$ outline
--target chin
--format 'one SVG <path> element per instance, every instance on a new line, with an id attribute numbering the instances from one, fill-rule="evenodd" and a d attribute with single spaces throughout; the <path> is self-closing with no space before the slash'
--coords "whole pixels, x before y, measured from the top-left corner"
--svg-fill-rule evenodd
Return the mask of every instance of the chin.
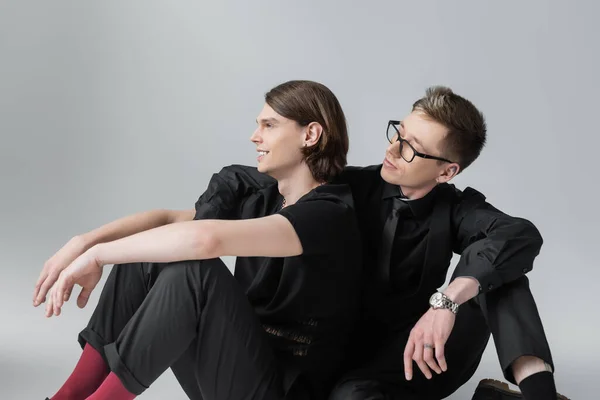
<path id="1" fill-rule="evenodd" d="M 402 173 L 398 170 L 396 170 L 394 174 L 390 171 L 384 168 L 382 168 L 380 174 L 383 180 L 387 182 L 388 183 L 396 185 L 401 185 L 402 183 Z"/>
<path id="2" fill-rule="evenodd" d="M 259 164 L 258 164 L 257 168 L 258 172 L 265 174 L 275 179 L 278 179 L 274 176 L 274 172 L 276 172 L 271 168 L 267 168 L 269 167 Z"/>
<path id="3" fill-rule="evenodd" d="M 263 161 L 264 162 L 258 162 L 257 166 L 257 170 L 262 173 L 268 173 L 270 169 L 268 165 L 268 164 Z"/>

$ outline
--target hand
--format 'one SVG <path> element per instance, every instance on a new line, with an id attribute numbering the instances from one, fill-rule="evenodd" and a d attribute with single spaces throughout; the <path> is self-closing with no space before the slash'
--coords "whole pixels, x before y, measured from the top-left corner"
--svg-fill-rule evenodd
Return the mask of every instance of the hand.
<path id="1" fill-rule="evenodd" d="M 430 308 L 419 320 L 412 329 L 404 352 L 404 362 L 406 379 L 411 381 L 413 374 L 413 359 L 427 379 L 432 379 L 432 374 L 430 368 L 438 374 L 447 371 L 447 366 L 444 354 L 444 346 L 453 328 L 456 316 L 449 309 L 436 309 Z"/>
<path id="2" fill-rule="evenodd" d="M 33 305 L 36 307 L 45 302 L 49 290 L 55 283 L 60 273 L 72 263 L 73 261 L 87 250 L 87 245 L 81 236 L 76 236 L 70 240 L 56 253 L 52 257 L 46 261 L 34 288 L 33 299 Z M 67 292 L 64 300 L 68 300 L 71 292 Z"/>
<path id="3" fill-rule="evenodd" d="M 71 293 L 75 284 L 79 284 L 82 288 L 77 300 L 77 305 L 81 308 L 85 307 L 94 288 L 96 287 L 102 276 L 103 266 L 100 262 L 97 256 L 97 247 L 93 247 L 74 260 L 70 265 L 61 272 L 55 285 L 52 290 L 51 298 L 46 307 L 46 316 L 49 317 L 53 315 L 60 316 L 61 308 L 65 301 L 65 293 Z"/>

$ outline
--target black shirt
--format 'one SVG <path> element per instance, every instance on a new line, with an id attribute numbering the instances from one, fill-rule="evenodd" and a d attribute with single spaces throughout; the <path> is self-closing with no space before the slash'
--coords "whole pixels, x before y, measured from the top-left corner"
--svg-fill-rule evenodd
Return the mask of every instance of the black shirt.
<path id="1" fill-rule="evenodd" d="M 455 277 L 466 276 L 476 278 L 480 285 L 480 292 L 487 292 L 516 279 L 530 271 L 543 243 L 540 233 L 531 222 L 523 218 L 511 216 L 497 209 L 487 202 L 483 194 L 468 186 L 463 192 L 451 184 L 440 184 L 425 197 L 409 202 L 411 212 L 404 216 L 396 233 L 395 246 L 392 256 L 390 279 L 391 292 L 377 287 L 371 277 L 377 265 L 377 258 L 384 222 L 391 209 L 390 197 L 400 193 L 399 187 L 386 183 L 380 176 L 381 164 L 365 167 L 347 167 L 335 182 L 350 185 L 363 241 L 365 278 L 363 286 L 365 293 L 363 304 L 365 322 L 379 322 L 383 328 L 395 329 L 412 323 L 428 309 L 428 297 L 444 283 L 453 253 L 461 255 L 454 273 Z M 234 165 L 223 169 L 222 173 L 234 174 L 239 192 L 273 183 L 272 178 L 260 173 L 253 167 Z"/>
<path id="2" fill-rule="evenodd" d="M 261 257 L 237 257 L 234 273 L 260 320 L 287 372 L 285 379 L 288 387 L 299 373 L 303 373 L 316 392 L 321 391 L 319 387 L 340 365 L 358 310 L 359 300 L 356 295 L 360 278 L 362 249 L 350 188 L 342 184 L 328 184 L 317 187 L 302 197 L 294 204 L 281 209 L 283 197 L 279 194 L 277 183 L 273 181 L 260 187 L 248 177 L 239 177 L 235 169 L 226 169 L 212 177 L 207 190 L 197 201 L 195 219 L 247 219 L 280 214 L 291 222 L 302 244 L 303 252 L 300 256 L 279 258 Z"/>
<path id="3" fill-rule="evenodd" d="M 380 224 L 392 211 L 392 200 L 399 196 L 407 206 L 406 210 L 401 213 L 396 231 L 389 269 L 390 279 L 388 283 L 394 291 L 403 293 L 407 298 L 418 287 L 421 277 L 420 272 L 425 261 L 424 257 L 427 251 L 427 237 L 431 220 L 431 213 L 438 190 L 438 186 L 422 198 L 414 200 L 409 200 L 401 197 L 399 187 L 383 182 Z M 372 235 L 374 250 L 378 247 L 381 239 Z M 370 231 L 374 230 L 366 224 L 365 229 Z M 371 262 L 380 262 L 379 258 Z"/>
<path id="4" fill-rule="evenodd" d="M 390 282 L 385 283 L 390 289 L 371 279 L 366 279 L 364 304 L 365 314 L 363 318 L 370 322 L 382 324 L 393 330 L 406 328 L 412 324 L 429 308 L 428 299 L 445 281 L 453 253 L 461 254 L 454 276 L 469 276 L 478 280 L 481 292 L 492 290 L 523 275 L 530 270 L 542 244 L 542 238 L 533 224 L 525 219 L 509 216 L 489 204 L 481 193 L 469 187 L 462 191 L 450 184 L 440 184 L 422 198 L 408 201 L 408 211 L 403 213 L 396 232 L 390 266 Z M 352 189 L 364 243 L 365 263 L 365 273 L 370 277 L 376 269 L 384 222 L 391 210 L 393 197 L 401 196 L 399 187 L 386 182 L 380 177 L 381 164 L 367 167 L 348 167 L 336 181 L 349 184 Z"/>

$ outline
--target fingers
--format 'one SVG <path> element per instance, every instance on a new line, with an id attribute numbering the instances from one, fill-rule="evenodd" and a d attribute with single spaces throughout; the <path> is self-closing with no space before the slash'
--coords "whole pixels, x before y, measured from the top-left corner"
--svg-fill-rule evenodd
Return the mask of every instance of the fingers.
<path id="1" fill-rule="evenodd" d="M 53 290 L 52 294 L 48 297 L 51 299 L 52 303 L 52 311 L 54 315 L 58 316 L 60 313 L 60 308 L 57 303 L 57 302 L 59 295 L 59 288 L 60 280 L 59 280 L 53 289 Z"/>
<path id="2" fill-rule="evenodd" d="M 443 372 L 447 372 L 447 365 L 445 357 L 444 348 L 445 344 L 443 340 L 438 338 L 435 342 L 435 356 L 440 367 Z"/>
<path id="3" fill-rule="evenodd" d="M 424 343 L 421 341 L 415 343 L 415 350 L 413 355 L 413 359 L 417 364 L 417 365 L 427 379 L 432 379 L 432 374 L 425 361 L 424 360 Z"/>
<path id="4" fill-rule="evenodd" d="M 54 303 L 55 315 L 59 315 L 62 307 L 64 303 L 65 295 L 66 297 L 66 292 L 72 290 L 72 284 L 70 284 L 71 279 L 62 273 L 57 282 L 56 289 L 54 293 L 54 300 L 53 298 Z"/>
<path id="5" fill-rule="evenodd" d="M 425 337 L 423 348 L 423 357 L 425 364 L 439 375 L 442 371 L 438 365 L 434 357 L 434 346 L 433 341 L 430 335 Z"/>
<path id="6" fill-rule="evenodd" d="M 50 289 L 58 278 L 60 272 L 76 258 L 84 252 L 87 246 L 84 239 L 80 236 L 75 236 L 55 254 L 51 258 L 46 261 L 34 288 L 33 295 L 33 305 L 37 307 L 41 304 L 46 301 L 46 297 Z"/>
<path id="7" fill-rule="evenodd" d="M 78 307 L 83 308 L 86 306 L 92 291 L 93 290 L 83 287 L 77 299 L 77 303 Z"/>
<path id="8" fill-rule="evenodd" d="M 404 356 L 404 362 L 405 374 L 406 380 L 411 380 L 413 375 L 412 357 L 414 353 L 415 345 L 411 337 L 409 339 L 405 347 Z"/>
<path id="9" fill-rule="evenodd" d="M 47 276 L 47 270 L 45 267 L 40 274 L 39 278 L 36 282 L 34 289 L 32 301 L 34 306 L 37 307 L 42 302 L 38 302 L 37 299 L 39 295 L 42 284 L 45 280 Z"/>
<path id="10" fill-rule="evenodd" d="M 64 302 L 68 302 L 70 298 L 72 292 L 72 288 L 68 288 L 65 292 L 64 297 Z"/>
<path id="11" fill-rule="evenodd" d="M 55 283 L 58 278 L 59 274 L 57 272 L 51 271 L 44 279 L 40 287 L 36 297 L 35 304 L 36 306 L 46 301 L 46 297 L 50 289 Z"/>
<path id="12" fill-rule="evenodd" d="M 54 311 L 53 304 L 54 304 L 53 299 L 53 293 L 49 293 L 51 294 L 49 295 L 46 303 L 45 314 L 46 318 L 51 318 L 49 317 L 53 316 Z"/>
<path id="13" fill-rule="evenodd" d="M 60 286 L 61 282 L 59 278 L 55 287 L 52 298 L 54 311 L 53 311 L 55 315 L 59 316 L 61 309 L 61 305 L 59 304 L 59 300 L 63 300 L 62 299 L 63 294 L 61 293 Z"/>
<path id="14" fill-rule="evenodd" d="M 413 360 L 427 379 L 432 379 L 433 375 L 432 371 L 439 375 L 446 370 L 446 365 L 444 355 L 444 340 L 434 339 L 434 335 L 425 330 L 417 328 L 412 331 L 407 342 L 404 353 L 404 366 L 406 379 L 410 381 L 413 377 Z M 438 365 L 438 360 L 442 361 Z"/>

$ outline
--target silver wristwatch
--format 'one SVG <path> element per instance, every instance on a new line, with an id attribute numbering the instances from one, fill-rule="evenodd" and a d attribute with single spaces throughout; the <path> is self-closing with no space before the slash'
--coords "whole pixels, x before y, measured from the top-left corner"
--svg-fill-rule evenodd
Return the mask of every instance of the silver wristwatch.
<path id="1" fill-rule="evenodd" d="M 434 309 L 448 309 L 456 315 L 458 311 L 459 305 L 451 300 L 444 294 L 440 292 L 435 292 L 430 298 L 429 302 L 430 306 Z"/>

